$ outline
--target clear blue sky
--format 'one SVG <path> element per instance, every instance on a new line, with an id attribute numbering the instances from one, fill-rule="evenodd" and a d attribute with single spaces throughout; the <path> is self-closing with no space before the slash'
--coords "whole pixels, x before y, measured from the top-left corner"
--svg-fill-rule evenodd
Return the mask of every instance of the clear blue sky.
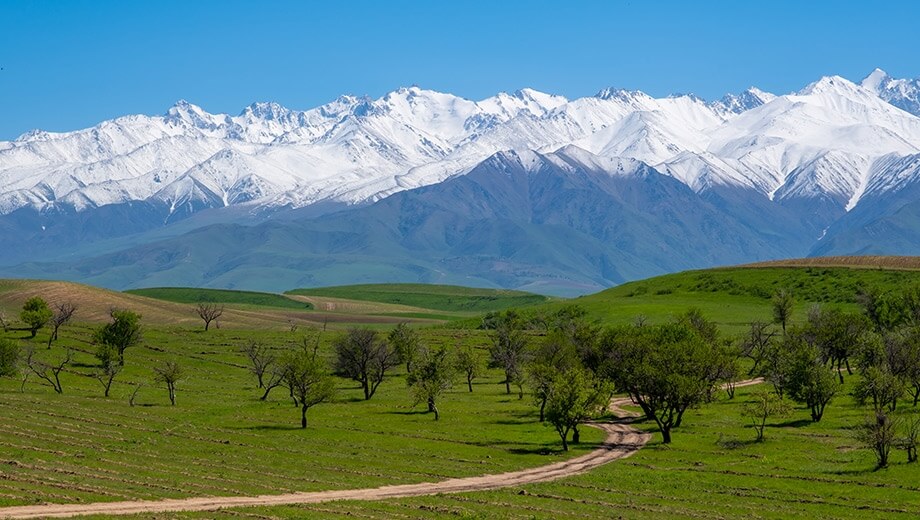
<path id="1" fill-rule="evenodd" d="M 476 99 L 526 86 L 571 97 L 590 95 L 607 86 L 639 89 L 656 96 L 688 91 L 709 99 L 753 85 L 778 93 L 793 91 L 825 74 L 839 74 L 857 81 L 877 66 L 898 77 L 920 77 L 919 2 L 792 1 L 680 2 L 627 0 L 554 2 L 497 0 L 474 2 L 446 1 L 413 2 L 393 0 L 324 2 L 294 1 L 78 1 L 0 0 L 0 139 L 10 139 L 32 128 L 60 131 L 87 127 L 107 118 L 130 113 L 160 114 L 178 99 L 186 99 L 210 111 L 236 113 L 253 101 L 274 100 L 292 108 L 307 109 L 346 93 L 379 96 L 398 87 L 413 84 Z"/>

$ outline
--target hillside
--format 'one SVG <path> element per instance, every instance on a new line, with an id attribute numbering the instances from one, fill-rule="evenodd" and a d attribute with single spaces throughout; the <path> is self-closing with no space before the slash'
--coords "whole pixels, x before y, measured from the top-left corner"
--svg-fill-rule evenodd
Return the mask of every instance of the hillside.
<path id="1" fill-rule="evenodd" d="M 371 284 L 291 290 L 285 294 L 312 297 L 326 297 L 393 304 L 442 311 L 472 313 L 479 313 L 516 307 L 529 306 L 547 302 L 549 298 L 545 296 L 519 291 L 474 288 L 444 285 L 408 284 Z"/>
<path id="2" fill-rule="evenodd" d="M 920 271 L 904 268 L 918 264 L 917 259 L 893 257 L 855 258 L 836 258 L 793 260 L 745 266 L 681 272 L 629 283 L 569 301 L 584 307 L 593 318 L 605 323 L 629 323 L 638 316 L 644 316 L 652 322 L 664 321 L 695 307 L 717 322 L 726 332 L 735 333 L 742 331 L 753 320 L 771 321 L 771 297 L 780 289 L 791 291 L 796 303 L 794 317 L 796 321 L 803 319 L 808 308 L 814 304 L 856 308 L 856 297 L 860 289 L 872 287 L 883 292 L 902 290 L 920 285 Z M 549 304 L 544 309 L 557 309 L 562 304 Z"/>
<path id="3" fill-rule="evenodd" d="M 248 291 L 173 287 L 164 287 L 160 288 L 148 288 L 125 291 L 126 293 L 155 299 L 188 304 L 205 303 L 232 304 L 248 306 L 308 310 L 314 308 L 310 303 L 297 301 L 278 294 Z"/>

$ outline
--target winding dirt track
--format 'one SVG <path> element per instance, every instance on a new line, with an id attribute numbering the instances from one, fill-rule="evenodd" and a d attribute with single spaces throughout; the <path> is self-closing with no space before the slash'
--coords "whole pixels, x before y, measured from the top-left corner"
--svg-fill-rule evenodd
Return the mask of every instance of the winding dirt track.
<path id="1" fill-rule="evenodd" d="M 609 409 L 622 419 L 613 422 L 589 423 L 594 427 L 604 430 L 608 434 L 605 440 L 598 448 L 587 454 L 571 459 L 544 466 L 512 472 L 415 484 L 386 486 L 375 488 L 340 490 L 240 497 L 205 497 L 148 501 L 132 501 L 77 504 L 53 504 L 0 508 L 0 518 L 19 519 L 44 518 L 60 518 L 91 515 L 118 515 L 191 511 L 211 511 L 225 508 L 319 503 L 342 500 L 376 500 L 438 494 L 489 490 L 554 480 L 582 473 L 599 466 L 632 455 L 648 442 L 651 435 L 635 428 L 628 423 L 639 414 L 620 408 L 631 403 L 628 398 L 616 398 L 611 401 Z M 747 386 L 763 382 L 758 379 L 736 383 L 736 387 Z"/>

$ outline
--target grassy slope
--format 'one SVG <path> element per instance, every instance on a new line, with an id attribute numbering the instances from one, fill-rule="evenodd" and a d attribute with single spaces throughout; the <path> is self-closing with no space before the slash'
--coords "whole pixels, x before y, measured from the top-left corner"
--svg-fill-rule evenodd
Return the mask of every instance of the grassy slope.
<path id="1" fill-rule="evenodd" d="M 780 288 L 792 291 L 796 301 L 795 319 L 803 319 L 808 306 L 819 304 L 855 309 L 855 298 L 860 287 L 876 287 L 884 291 L 899 290 L 905 287 L 920 284 L 920 272 L 904 270 L 853 269 L 842 267 L 766 267 L 762 268 L 728 268 L 678 273 L 625 284 L 591 295 L 560 303 L 549 304 L 544 308 L 551 310 L 567 303 L 575 303 L 587 309 L 591 316 L 604 323 L 630 323 L 637 315 L 643 315 L 653 322 L 665 321 L 691 307 L 697 307 L 719 324 L 724 332 L 732 334 L 740 332 L 754 319 L 770 321 L 771 317 L 771 295 Z"/>
<path id="2" fill-rule="evenodd" d="M 312 305 L 306 302 L 296 301 L 279 294 L 259 292 L 216 289 L 192 288 L 164 288 L 139 289 L 124 291 L 127 293 L 155 299 L 180 303 L 195 304 L 201 302 L 228 304 L 235 304 L 259 307 L 281 308 L 307 310 L 312 309 Z"/>
<path id="3" fill-rule="evenodd" d="M 474 288 L 444 285 L 406 284 L 373 284 L 289 290 L 286 294 L 306 296 L 320 296 L 404 305 L 440 311 L 479 313 L 516 307 L 528 306 L 548 302 L 550 298 L 540 295 L 518 291 Z"/>

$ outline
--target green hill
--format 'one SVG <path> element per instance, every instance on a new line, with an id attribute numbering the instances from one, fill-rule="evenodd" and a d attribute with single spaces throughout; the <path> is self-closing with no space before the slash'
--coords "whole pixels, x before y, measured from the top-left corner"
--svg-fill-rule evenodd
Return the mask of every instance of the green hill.
<path id="1" fill-rule="evenodd" d="M 796 301 L 795 319 L 803 319 L 809 306 L 816 304 L 855 309 L 857 295 L 862 288 L 873 288 L 881 292 L 899 291 L 905 288 L 920 285 L 920 271 L 855 267 L 738 267 L 682 272 L 624 284 L 598 293 L 566 301 L 584 307 L 592 317 L 604 323 L 627 323 L 642 315 L 653 323 L 666 320 L 694 306 L 716 320 L 726 332 L 738 332 L 754 319 L 771 320 L 771 296 L 780 289 L 791 291 Z M 551 303 L 544 308 L 550 310 L 560 307 L 561 303 Z"/>
<path id="2" fill-rule="evenodd" d="M 188 303 L 192 304 L 202 302 L 225 304 L 236 304 L 260 307 L 267 307 L 306 310 L 314 308 L 311 304 L 294 300 L 278 294 L 247 291 L 195 288 L 163 287 L 161 288 L 148 288 L 124 291 L 127 293 L 155 299 L 179 303 Z"/>
<path id="3" fill-rule="evenodd" d="M 549 302 L 551 298 L 544 296 L 520 291 L 474 288 L 446 285 L 408 284 L 368 284 L 291 290 L 285 293 L 291 295 L 328 297 L 402 305 L 434 310 L 458 312 L 485 312 L 517 307 L 531 306 Z"/>

